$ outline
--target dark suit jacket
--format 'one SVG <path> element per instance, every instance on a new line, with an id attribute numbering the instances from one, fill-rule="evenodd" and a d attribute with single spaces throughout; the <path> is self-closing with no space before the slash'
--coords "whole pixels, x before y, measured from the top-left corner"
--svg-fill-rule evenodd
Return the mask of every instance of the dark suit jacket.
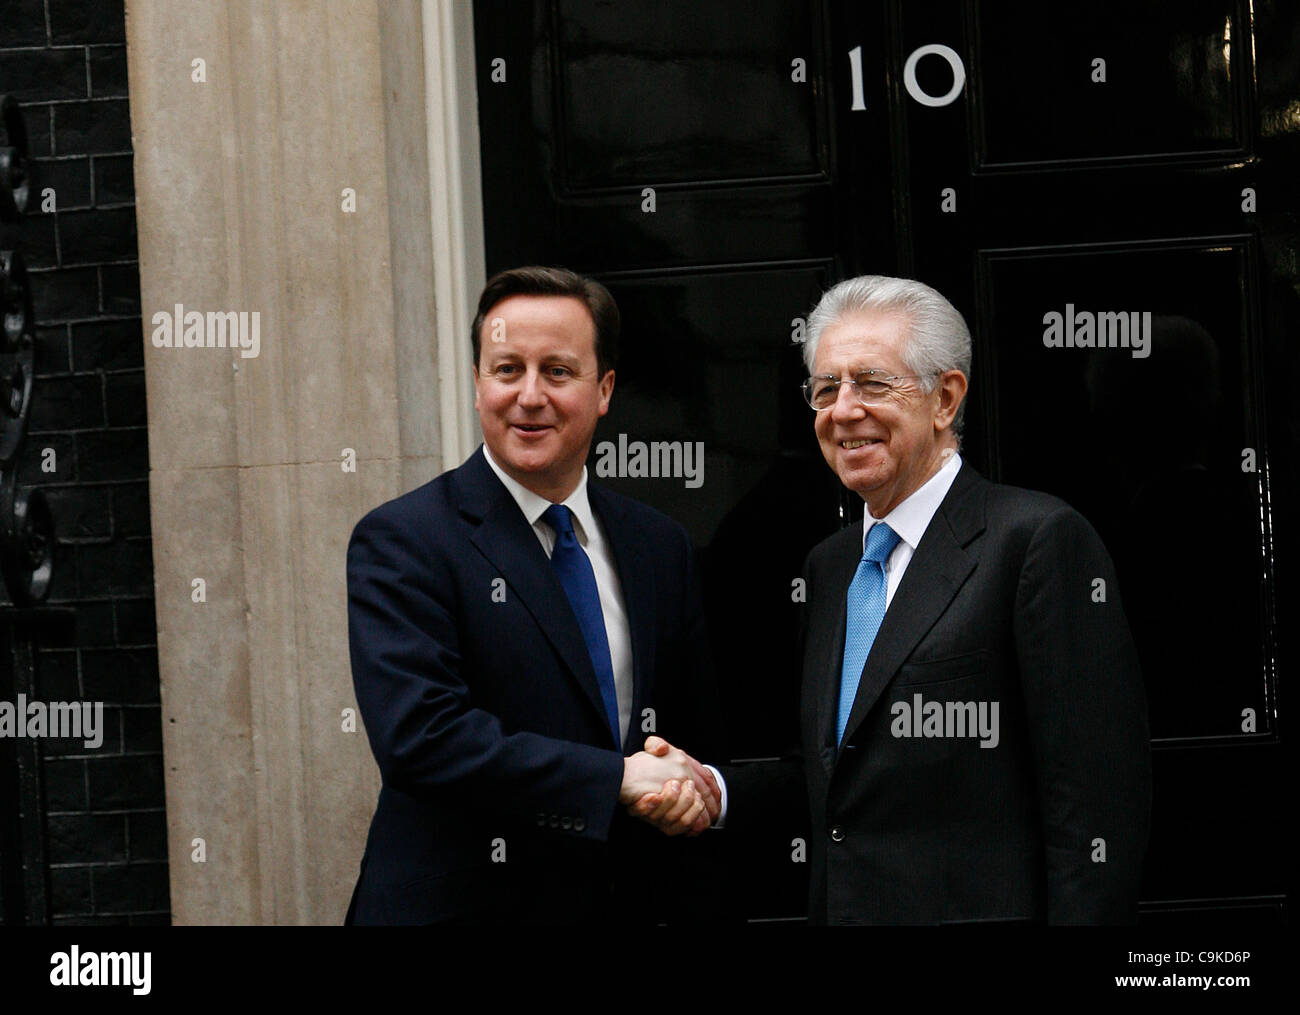
<path id="1" fill-rule="evenodd" d="M 841 749 L 835 747 L 835 717 L 845 634 L 846 594 L 862 553 L 861 527 L 855 524 L 820 543 L 805 565 L 808 594 L 802 638 L 801 755 L 812 827 L 809 920 L 817 924 L 886 924 L 997 921 L 1131 923 L 1149 825 L 1151 782 L 1146 703 L 1141 676 L 1109 556 L 1093 528 L 1071 507 L 1049 495 L 990 483 L 964 463 L 907 567 L 866 662 Z M 981 748 L 978 737 L 906 737 L 899 703 L 916 704 L 999 702 L 998 746 Z M 730 793 L 728 828 L 762 820 L 790 772 L 787 765 L 724 769 Z M 1096 591 L 1095 578 L 1105 581 L 1105 602 Z"/>
<path id="2" fill-rule="evenodd" d="M 348 550 L 349 640 L 355 692 L 383 783 L 347 919 L 347 923 L 561 922 L 655 919 L 647 900 L 674 860 L 663 849 L 683 845 L 628 817 L 617 804 L 625 750 L 610 733 L 586 644 L 562 587 L 536 535 L 479 450 L 464 465 L 370 512 L 356 525 Z M 634 696 L 627 754 L 643 744 L 643 709 L 654 709 L 654 730 L 687 750 L 711 751 L 710 729 L 716 716 L 693 582 L 690 541 L 681 527 L 653 509 L 588 483 L 589 499 L 612 548 L 628 612 L 634 664 Z"/>

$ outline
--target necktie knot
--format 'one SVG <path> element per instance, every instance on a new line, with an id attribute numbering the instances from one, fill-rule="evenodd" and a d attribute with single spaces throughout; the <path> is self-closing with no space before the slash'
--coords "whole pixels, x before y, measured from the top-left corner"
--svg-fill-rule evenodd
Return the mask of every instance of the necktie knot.
<path id="1" fill-rule="evenodd" d="M 551 504 L 544 512 L 541 517 L 555 532 L 558 540 L 568 536 L 573 537 L 574 533 L 571 510 L 563 504 Z"/>
<path id="2" fill-rule="evenodd" d="M 863 555 L 867 559 L 882 565 L 900 541 L 900 536 L 886 523 L 878 522 L 871 527 L 866 536 Z"/>

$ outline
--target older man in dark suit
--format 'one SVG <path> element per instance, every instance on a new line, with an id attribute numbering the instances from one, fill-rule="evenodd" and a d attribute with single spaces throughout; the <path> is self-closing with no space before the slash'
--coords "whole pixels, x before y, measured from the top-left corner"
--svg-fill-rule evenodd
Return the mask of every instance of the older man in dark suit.
<path id="1" fill-rule="evenodd" d="M 668 834 L 699 834 L 719 810 L 712 776 L 681 751 L 636 752 L 647 731 L 661 732 L 693 750 L 708 751 L 717 725 L 692 577 L 692 550 L 683 528 L 652 509 L 587 482 L 585 463 L 597 420 L 610 406 L 619 326 L 617 307 L 603 286 L 560 269 L 528 268 L 504 272 L 487 283 L 473 327 L 476 403 L 485 443 L 464 465 L 372 511 L 356 525 L 348 551 L 349 637 L 355 692 L 383 781 L 347 923 L 607 923 L 661 919 L 656 881 L 671 865 L 659 833 L 628 818 L 617 806 L 666 785 L 678 801 L 654 820 Z"/>
<path id="2" fill-rule="evenodd" d="M 809 921 L 836 924 L 979 922 L 1117 923 L 1133 921 L 1151 805 L 1149 745 L 1143 684 L 1109 556 L 1092 526 L 1068 505 L 1049 495 L 990 483 L 960 459 L 958 436 L 970 368 L 971 340 L 962 316 L 937 291 L 912 280 L 867 276 L 842 282 L 825 295 L 809 319 L 806 392 L 823 455 L 844 484 L 865 500 L 864 520 L 821 542 L 807 558 L 800 726 L 802 781 L 787 763 L 725 768 L 725 825 L 736 830 L 805 804 L 812 819 Z M 631 806 L 634 813 L 655 817 L 678 805 L 675 793 L 661 791 Z"/>

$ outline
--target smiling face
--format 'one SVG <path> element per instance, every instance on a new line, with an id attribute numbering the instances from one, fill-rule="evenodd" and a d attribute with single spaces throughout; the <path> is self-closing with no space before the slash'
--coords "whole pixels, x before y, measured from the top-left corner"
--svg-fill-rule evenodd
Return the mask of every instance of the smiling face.
<path id="1" fill-rule="evenodd" d="M 595 348 L 595 324 L 582 300 L 566 296 L 513 295 L 492 307 L 486 314 L 480 337 L 480 359 L 474 370 L 476 407 L 487 448 L 504 471 L 530 490 L 554 502 L 562 502 L 578 484 L 598 419 L 607 412 L 615 378 L 612 370 L 600 375 Z"/>
<path id="2" fill-rule="evenodd" d="M 815 414 L 814 426 L 825 459 L 844 484 L 864 498 L 873 517 L 882 518 L 929 479 L 946 460 L 945 449 L 958 447 L 950 425 L 967 387 L 963 373 L 951 369 L 940 376 L 934 390 L 925 394 L 918 379 L 895 382 L 898 387 L 878 404 L 866 406 L 859 402 L 850 384 L 841 384 L 834 407 Z M 909 324 L 905 313 L 887 311 L 857 311 L 840 318 L 822 331 L 815 353 L 813 373 L 849 378 L 869 369 L 879 369 L 890 375 L 911 375 L 903 357 Z"/>

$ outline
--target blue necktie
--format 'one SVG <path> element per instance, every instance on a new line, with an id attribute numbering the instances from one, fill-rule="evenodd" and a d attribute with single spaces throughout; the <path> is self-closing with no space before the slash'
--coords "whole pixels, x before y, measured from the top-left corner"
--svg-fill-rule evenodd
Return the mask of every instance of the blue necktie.
<path id="1" fill-rule="evenodd" d="M 573 527 L 570 508 L 552 503 L 540 517 L 555 531 L 556 541 L 550 558 L 582 631 L 597 678 L 608 721 L 616 744 L 621 751 L 622 746 L 619 731 L 619 716 L 610 648 L 593 568 L 588 556 L 577 540 Z"/>
<path id="2" fill-rule="evenodd" d="M 887 582 L 882 565 L 899 541 L 899 535 L 883 522 L 878 522 L 871 527 L 866 536 L 863 555 L 848 591 L 847 600 L 846 631 L 837 714 L 837 746 L 842 740 L 866 661 L 885 614 Z"/>

